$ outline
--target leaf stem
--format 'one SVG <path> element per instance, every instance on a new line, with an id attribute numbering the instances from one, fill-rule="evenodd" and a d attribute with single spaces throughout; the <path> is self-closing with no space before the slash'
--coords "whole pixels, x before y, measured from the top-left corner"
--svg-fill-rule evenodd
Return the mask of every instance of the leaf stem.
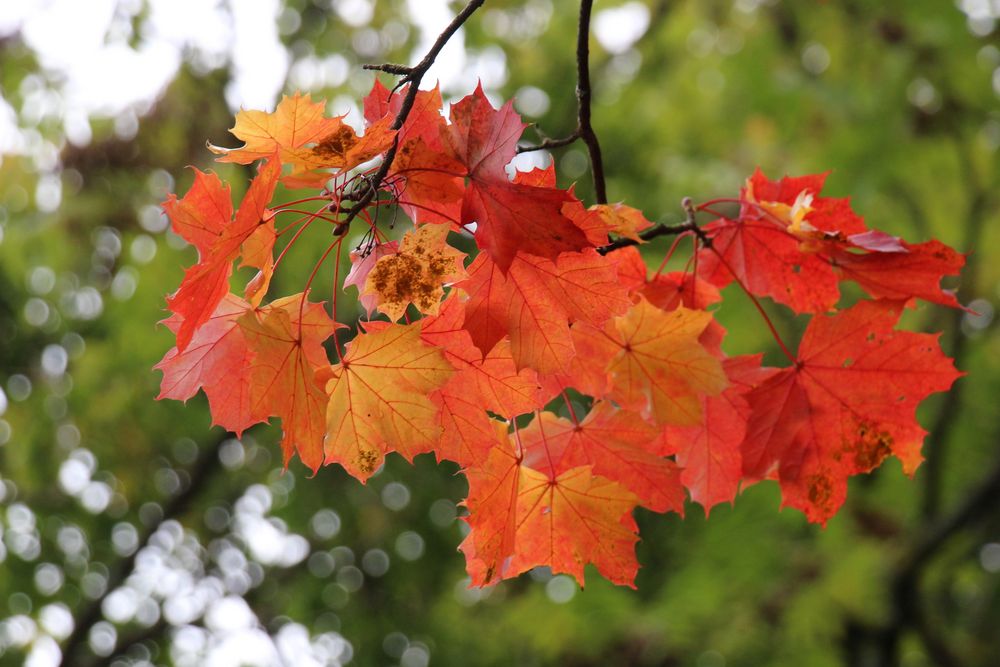
<path id="1" fill-rule="evenodd" d="M 579 426 L 579 421 L 569 398 L 564 389 L 560 391 L 572 421 L 575 425 Z"/>
<path id="2" fill-rule="evenodd" d="M 338 259 L 339 257 L 339 249 L 343 241 L 343 237 L 338 237 L 335 241 L 330 244 L 316 263 L 313 268 L 305 285 L 301 302 L 300 303 L 298 328 L 301 341 L 302 321 L 302 317 L 309 290 L 320 268 L 334 248 L 338 249 Z"/>
<path id="3" fill-rule="evenodd" d="M 579 128 L 572 133 L 564 138 L 558 139 L 545 138 L 540 144 L 532 145 L 518 146 L 516 150 L 517 154 L 542 150 L 547 150 L 562 147 L 573 143 L 581 137 Z"/>
<path id="4" fill-rule="evenodd" d="M 708 247 L 716 256 L 722 265 L 727 269 L 734 280 L 748 297 L 758 312 L 759 312 L 781 350 L 790 361 L 794 365 L 798 364 L 798 359 L 791 352 L 779 334 L 772 321 L 765 311 L 757 298 L 737 275 L 723 255 L 713 246 L 709 245 Z M 694 277 L 697 278 L 697 272 Z"/>
<path id="5" fill-rule="evenodd" d="M 289 242 L 282 250 L 275 262 L 272 268 L 272 273 L 276 272 L 281 262 L 286 254 L 295 243 L 301 235 L 308 227 L 312 221 L 311 219 L 297 231 Z"/>
<path id="6" fill-rule="evenodd" d="M 336 324 L 337 320 L 337 309 L 339 290 L 338 289 L 340 265 L 342 253 L 342 249 L 338 248 L 336 257 L 331 289 L 331 314 L 335 324 L 333 330 L 334 348 L 338 359 L 338 363 L 343 364 L 343 356 L 340 347 Z M 338 242 L 342 241 L 344 237 L 342 235 Z"/>
<path id="7" fill-rule="evenodd" d="M 694 233 L 686 231 L 676 236 L 671 245 L 653 276 L 654 280 L 661 275 L 670 259 L 672 258 L 682 239 L 686 238 L 690 234 Z"/>

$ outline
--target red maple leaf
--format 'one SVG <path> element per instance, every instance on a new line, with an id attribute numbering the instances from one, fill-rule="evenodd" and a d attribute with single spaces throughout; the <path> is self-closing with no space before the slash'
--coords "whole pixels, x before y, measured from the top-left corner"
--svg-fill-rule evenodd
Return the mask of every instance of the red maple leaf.
<path id="1" fill-rule="evenodd" d="M 912 245 L 880 232 L 866 229 L 860 218 L 851 211 L 848 200 L 818 197 L 825 175 L 817 175 L 768 181 L 759 170 L 748 181 L 741 195 L 742 206 L 738 220 L 720 219 L 704 227 L 704 231 L 711 240 L 711 246 L 700 251 L 699 274 L 720 288 L 737 279 L 750 294 L 770 297 L 800 313 L 827 312 L 836 305 L 840 298 L 839 279 L 853 279 L 875 298 L 906 299 L 919 298 L 954 307 L 961 307 L 952 293 L 941 289 L 940 282 L 944 276 L 957 274 L 964 263 L 964 256 L 936 241 Z"/>
<path id="2" fill-rule="evenodd" d="M 870 471 L 892 453 L 902 460 L 905 472 L 912 474 L 921 460 L 920 450 L 925 432 L 915 419 L 917 404 L 932 393 L 944 391 L 961 375 L 939 349 L 936 335 L 893 331 L 903 306 L 899 301 L 864 301 L 835 315 L 814 317 L 805 331 L 795 366 L 778 372 L 746 396 L 752 410 L 742 448 L 744 474 L 753 480 L 774 474 L 782 485 L 783 503 L 803 510 L 811 521 L 825 522 L 838 510 L 846 495 L 846 479 L 852 475 Z"/>
<path id="3" fill-rule="evenodd" d="M 740 447 L 744 440 L 750 408 L 745 398 L 747 393 L 779 370 L 761 367 L 761 355 L 748 355 L 724 360 L 723 366 L 730 384 L 720 395 L 702 397 L 702 423 L 689 426 L 665 426 L 661 453 L 674 455 L 682 469 L 681 480 L 690 493 L 692 500 L 704 506 L 707 515 L 713 505 L 734 500 L 743 474 L 742 457 Z"/>
<path id="4" fill-rule="evenodd" d="M 229 290 L 229 278 L 232 272 L 232 263 L 239 255 L 242 244 L 252 237 L 256 242 L 246 263 L 263 269 L 274 242 L 273 222 L 266 212 L 280 173 L 280 165 L 275 158 L 265 162 L 254 179 L 233 220 L 229 191 L 214 174 L 206 174 L 195 169 L 196 177 L 191 189 L 181 201 L 171 194 L 163 206 L 176 230 L 197 246 L 199 253 L 199 262 L 187 270 L 178 291 L 166 298 L 169 309 L 183 318 L 176 332 L 178 350 L 183 351 L 199 327 L 207 321 Z"/>
<path id="5" fill-rule="evenodd" d="M 447 124 L 441 113 L 442 101 L 439 89 L 417 92 L 411 109 L 397 135 L 398 148 L 385 182 L 414 223 L 460 223 L 466 169 L 456 157 L 444 149 L 442 135 Z M 408 85 L 393 94 L 376 80 L 372 90 L 364 101 L 364 113 L 367 125 L 371 125 L 387 117 L 393 117 L 400 112 Z"/>
<path id="6" fill-rule="evenodd" d="M 878 298 L 907 300 L 917 298 L 951 307 L 961 307 L 953 292 L 940 288 L 940 281 L 943 276 L 958 275 L 965 262 L 965 256 L 935 239 L 921 244 L 911 244 L 899 240 L 900 251 L 873 252 L 861 254 L 840 250 L 834 252 L 830 260 L 839 274 L 856 282 L 873 297 Z"/>
<path id="7" fill-rule="evenodd" d="M 508 271 L 517 253 L 531 254 L 555 261 L 562 252 L 578 251 L 593 245 L 583 230 L 562 213 L 563 205 L 574 200 L 568 192 L 551 187 L 539 187 L 509 181 L 505 167 L 515 155 L 517 141 L 525 127 L 509 102 L 498 111 L 491 106 L 480 85 L 475 92 L 451 106 L 451 122 L 444 135 L 446 144 L 465 167 L 470 180 L 466 190 L 462 211 L 462 224 L 476 222 L 476 244 L 490 256 L 503 273 Z"/>
<path id="8" fill-rule="evenodd" d="M 213 422 L 239 435 L 249 426 L 260 421 L 251 414 L 251 373 L 254 354 L 238 324 L 239 318 L 251 310 L 251 305 L 232 294 L 227 294 L 207 321 L 194 335 L 188 347 L 181 353 L 174 346 L 154 368 L 163 372 L 159 399 L 168 398 L 185 401 L 203 389 L 208 399 Z M 163 321 L 175 334 L 183 322 L 180 316 L 174 315 Z"/>

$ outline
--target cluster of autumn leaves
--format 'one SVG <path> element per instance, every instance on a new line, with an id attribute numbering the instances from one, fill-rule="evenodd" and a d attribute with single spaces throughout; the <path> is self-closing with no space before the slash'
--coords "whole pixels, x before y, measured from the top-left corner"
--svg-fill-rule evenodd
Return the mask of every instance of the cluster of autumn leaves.
<path id="1" fill-rule="evenodd" d="M 586 207 L 570 191 L 556 187 L 554 169 L 508 174 L 524 125 L 509 103 L 495 110 L 480 89 L 452 105 L 446 120 L 438 90 L 420 91 L 398 132 L 391 129 L 404 97 L 377 84 L 363 106 L 367 129 L 362 136 L 307 95 L 285 97 L 274 112 L 241 111 L 232 132 L 246 145 L 218 151 L 222 161 L 262 164 L 234 215 L 229 188 L 213 174 L 198 171 L 187 195 L 163 203 L 174 230 L 198 249 L 199 259 L 167 302 L 177 343 L 157 366 L 163 373 L 161 398 L 187 399 L 203 389 L 216 423 L 238 434 L 253 424 L 280 417 L 286 462 L 294 453 L 310 468 L 337 462 L 362 481 L 373 474 L 390 451 L 408 458 L 427 451 L 460 464 L 468 480 L 468 535 L 462 545 L 474 585 L 488 584 L 543 564 L 582 580 L 587 562 L 615 583 L 632 585 L 636 572 L 634 507 L 681 512 L 688 497 L 706 508 L 733 500 L 742 486 L 767 478 L 779 481 L 784 502 L 822 523 L 844 502 L 848 476 L 869 471 L 893 453 L 910 473 L 919 463 L 923 431 L 914 417 L 917 404 L 931 393 L 946 390 L 958 375 L 933 336 L 893 330 L 902 309 L 916 298 L 958 307 L 953 295 L 939 287 L 942 276 L 957 274 L 965 258 L 937 241 L 914 245 L 867 228 L 845 199 L 822 198 L 823 175 L 772 181 L 756 172 L 739 195 L 739 215 L 706 224 L 694 272 L 649 273 L 635 245 L 606 252 L 610 237 L 640 238 L 651 222 L 623 204 Z M 321 188 L 335 225 L 343 223 L 360 181 L 347 175 L 395 146 L 396 152 L 381 189 L 411 217 L 415 226 L 398 241 L 385 240 L 371 217 L 359 216 L 350 224 L 371 226 L 368 246 L 351 254 L 352 266 L 342 285 L 355 287 L 369 316 L 350 343 L 323 304 L 308 300 L 308 291 L 282 298 L 267 294 L 275 264 L 275 211 L 269 208 L 277 185 Z M 816 313 L 786 368 L 762 367 L 761 354 L 730 357 L 721 349 L 725 332 L 708 310 L 720 301 L 719 289 L 736 280 L 750 295 L 770 297 L 799 313 Z M 873 298 L 838 312 L 839 281 L 854 280 Z M 546 408 L 569 388 L 593 399 L 585 415 L 568 400 L 566 418 Z M 234 261 L 259 269 L 240 297 L 229 291 Z M 480 252 L 470 260 L 448 240 L 470 234 Z M 342 235 L 326 251 L 339 254 Z"/>

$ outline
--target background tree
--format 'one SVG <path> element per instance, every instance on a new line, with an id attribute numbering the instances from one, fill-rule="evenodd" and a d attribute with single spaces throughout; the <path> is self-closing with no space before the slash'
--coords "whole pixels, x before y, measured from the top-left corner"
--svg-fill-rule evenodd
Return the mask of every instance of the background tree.
<path id="1" fill-rule="evenodd" d="M 191 257 L 169 233 L 157 207 L 168 191 L 186 191 L 192 163 L 239 183 L 250 180 L 242 167 L 211 164 L 203 142 L 227 145 L 232 109 L 257 73 L 237 44 L 163 37 L 162 3 L 118 3 L 104 36 L 139 52 L 166 40 L 184 57 L 156 100 L 116 109 L 86 106 L 30 19 L 2 22 L 0 212 L 0 422 L 4 576 L 0 581 L 0 662 L 59 662 L 58 643 L 70 664 L 200 664 L 208 660 L 284 660 L 407 664 L 469 662 L 686 664 L 987 665 L 996 653 L 998 545 L 995 289 L 997 159 L 996 18 L 982 7 L 920 0 L 885 4 L 712 2 L 598 4 L 593 21 L 594 128 L 602 140 L 609 196 L 669 217 L 683 195 L 703 200 L 735 189 L 756 164 L 770 174 L 832 171 L 827 188 L 852 200 L 871 225 L 917 240 L 936 238 L 971 253 L 958 295 L 978 316 L 924 306 L 908 315 L 911 328 L 947 329 L 943 346 L 971 375 L 922 411 L 928 459 L 912 483 L 892 468 L 853 481 L 847 508 L 822 532 L 791 512 L 776 514 L 777 489 L 757 485 L 704 521 L 694 507 L 686 519 L 642 513 L 638 594 L 595 579 L 582 594 L 569 579 L 540 571 L 485 591 L 466 590 L 454 506 L 465 486 L 447 467 L 393 460 L 364 488 L 333 467 L 308 480 L 301 466 L 281 475 L 276 429 L 256 428 L 239 444 L 207 428 L 200 397 L 186 407 L 152 402 L 160 378 L 148 370 L 168 345 L 168 333 L 149 327 Z M 567 136 L 577 124 L 574 91 L 576 8 L 572 3 L 490 2 L 467 24 L 440 71 L 446 94 L 462 95 L 479 76 L 488 91 L 515 98 L 542 138 Z M 315 90 L 340 114 L 372 86 L 363 61 L 413 62 L 459 7 L 411 12 L 405 2 L 290 3 L 258 12 L 282 43 L 275 88 Z M 743 326 L 754 314 L 734 298 L 721 315 L 736 353 L 770 345 L 766 328 Z M 594 201 L 582 145 L 553 150 L 561 178 L 576 179 L 579 197 Z M 777 306 L 769 311 L 787 332 L 802 326 Z M 248 20 L 235 3 L 215 6 L 221 17 Z M 266 53 L 267 31 L 253 45 Z"/>

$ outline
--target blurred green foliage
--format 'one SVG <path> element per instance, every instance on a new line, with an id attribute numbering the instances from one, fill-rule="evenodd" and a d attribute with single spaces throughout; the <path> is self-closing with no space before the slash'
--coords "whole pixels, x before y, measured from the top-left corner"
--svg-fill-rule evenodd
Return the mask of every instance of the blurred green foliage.
<path id="1" fill-rule="evenodd" d="M 605 153 L 610 198 L 641 208 L 652 220 L 678 220 L 680 200 L 733 196 L 756 165 L 772 176 L 830 171 L 828 193 L 848 197 L 869 225 L 917 242 L 935 237 L 971 254 L 958 293 L 979 315 L 922 305 L 906 315 L 909 328 L 943 331 L 942 344 L 970 375 L 922 408 L 929 460 L 910 481 L 894 463 L 851 483 L 848 505 L 824 530 L 779 507 L 779 493 L 772 483 L 747 488 L 732 508 L 690 508 L 685 518 L 641 512 L 638 591 L 613 587 L 591 572 L 585 590 L 541 570 L 483 591 L 467 589 L 461 554 L 462 523 L 455 518 L 466 485 L 453 466 L 420 456 L 412 467 L 396 457 L 364 487 L 333 467 L 311 477 L 297 461 L 282 473 L 276 426 L 253 428 L 240 445 L 212 427 L 202 395 L 185 405 L 154 401 L 160 376 L 150 370 L 171 344 L 169 333 L 155 324 L 194 252 L 169 234 L 157 207 L 169 191 L 183 193 L 192 180 L 188 164 L 215 171 L 235 185 L 249 181 L 249 169 L 213 163 L 204 142 L 233 146 L 224 90 L 232 71 L 184 66 L 130 137 L 110 119 L 94 119 L 92 141 L 80 147 L 66 141 L 55 118 L 29 128 L 58 151 L 58 166 L 46 169 L 29 156 L 5 155 L 0 166 L 0 442 L 0 664 L 20 664 L 28 653 L 52 656 L 53 638 L 73 645 L 66 664 L 209 664 L 225 638 L 226 626 L 170 601 L 201 581 L 208 600 L 244 599 L 258 627 L 275 639 L 292 626 L 307 631 L 318 664 L 351 656 L 353 664 L 688 665 L 703 667 L 785 665 L 995 665 L 1000 651 L 1000 500 L 994 492 L 961 530 L 950 533 L 900 592 L 900 559 L 967 498 L 1000 454 L 1000 337 L 993 316 L 1000 294 L 1000 55 L 994 19 L 977 17 L 975 3 L 908 0 L 805 3 L 707 0 L 647 2 L 648 29 L 637 42 L 612 53 L 593 40 L 594 122 Z M 502 61 L 505 68 L 490 77 L 491 93 L 523 99 L 529 139 L 564 136 L 575 127 L 574 52 L 577 4 L 559 0 L 488 1 L 463 32 L 469 64 Z M 351 26 L 325 3 L 287 0 L 282 37 L 296 62 L 339 54 L 350 67 L 342 83 L 313 91 L 329 99 L 359 101 L 373 83 L 361 62 L 412 62 L 420 36 L 403 1 L 378 2 L 369 23 Z M 33 55 L 16 33 L 0 40 L 0 92 L 16 110 L 35 88 L 58 85 L 40 74 Z M 731 354 L 771 349 L 770 336 L 747 301 L 733 291 L 718 312 Z M 561 183 L 592 204 L 586 155 L 579 145 L 554 152 Z M 302 252 L 283 266 L 278 293 L 296 292 L 315 261 Z M 804 324 L 777 306 L 767 309 L 793 341 Z M 62 186 L 59 206 L 44 206 L 44 183 L 55 177 Z M 600 2 L 595 14 L 632 8 L 638 3 Z M 652 264 L 666 251 L 661 240 L 644 251 Z M 347 322 L 357 307 L 348 299 L 338 317 Z M 78 634 L 67 637 L 66 611 L 73 615 Z M 109 583 L 135 594 L 108 596 Z"/>

